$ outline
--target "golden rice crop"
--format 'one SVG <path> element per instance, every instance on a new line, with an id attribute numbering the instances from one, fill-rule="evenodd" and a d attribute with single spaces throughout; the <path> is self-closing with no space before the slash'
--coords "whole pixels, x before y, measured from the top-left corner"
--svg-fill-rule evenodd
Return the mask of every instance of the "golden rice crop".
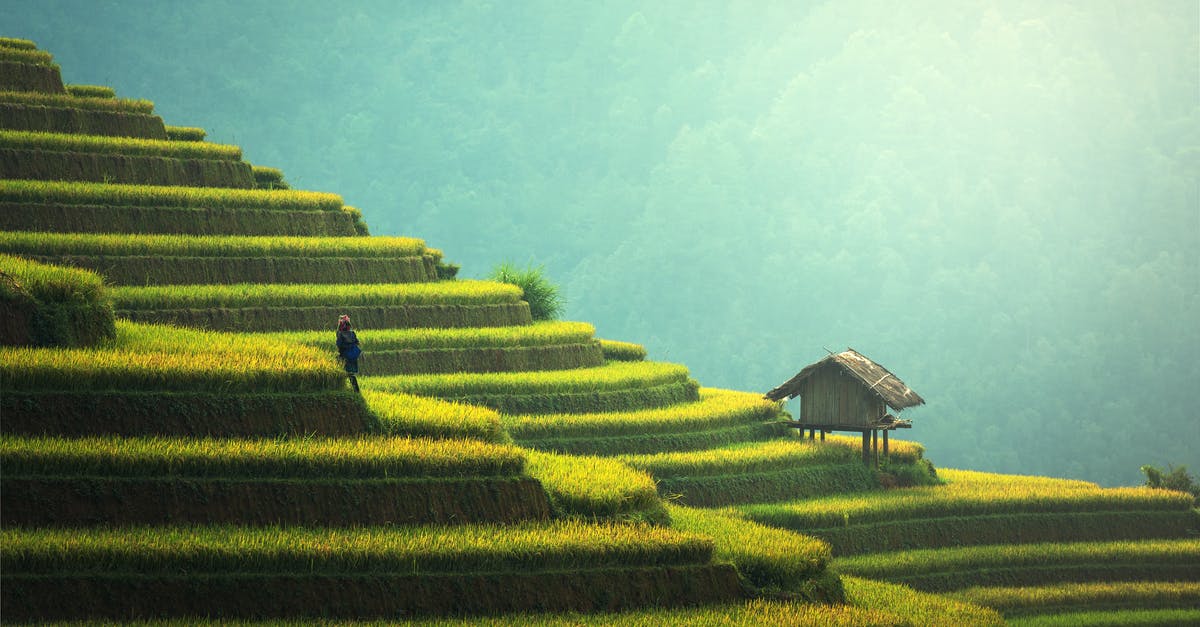
<path id="1" fill-rule="evenodd" d="M 714 539 L 715 558 L 730 561 L 736 565 L 741 575 L 757 588 L 773 588 L 785 590 L 797 590 L 810 578 L 824 571 L 831 558 L 830 546 L 821 540 L 789 531 L 764 526 L 717 511 L 670 505 L 668 509 L 674 528 L 710 536 Z"/>
<path id="2" fill-rule="evenodd" d="M 1076 489 L 1097 489 L 1100 485 L 1088 481 L 1040 476 L 1017 475 L 945 468 L 939 470 L 939 476 L 949 484 L 980 486 L 1044 487 L 1049 488 L 1058 488 L 1063 490 Z"/>
<path id="3" fill-rule="evenodd" d="M 889 438 L 889 455 L 895 461 L 903 463 L 911 463 L 923 457 L 924 446 L 917 442 Z M 861 436 L 848 436 L 833 434 L 827 434 L 825 443 L 843 446 L 861 452 Z"/>
<path id="4" fill-rule="evenodd" d="M 15 282 L 15 286 L 40 301 L 47 302 L 86 301 L 98 301 L 104 299 L 106 292 L 102 279 L 98 274 L 89 271 L 36 262 L 7 254 L 0 254 L 0 271 L 11 277 Z"/>
<path id="5" fill-rule="evenodd" d="M 453 281 L 443 282 L 395 284 L 265 284 L 200 285 L 132 287 L 115 287 L 110 291 L 117 310 L 145 310 L 252 307 L 384 306 L 423 305 L 473 305 L 515 303 L 520 300 L 521 292 L 517 286 L 479 281 Z"/>
<path id="6" fill-rule="evenodd" d="M 927 549 L 870 554 L 841 558 L 836 563 L 840 571 L 863 577 L 884 578 L 904 575 L 1020 567 L 1047 567 L 1052 565 L 1141 563 L 1154 564 L 1200 564 L 1200 539 L 1176 539 L 1099 542 L 1013 544 Z"/>
<path id="7" fill-rule="evenodd" d="M 0 252 L 31 255 L 154 256 L 209 257 L 378 257 L 389 258 L 419 256 L 426 251 L 423 240 L 405 237 L 306 237 L 284 236 L 210 236 L 24 232 L 0 232 Z"/>
<path id="8" fill-rule="evenodd" d="M 657 520 L 665 519 L 655 485 L 649 475 L 608 458 L 559 455 L 528 451 L 526 467 L 528 472 L 541 483 L 561 515 L 589 518 L 646 518 Z"/>
<path id="9" fill-rule="evenodd" d="M 111 86 L 77 84 L 68 84 L 64 86 L 69 95 L 77 97 L 84 97 L 112 99 L 116 97 L 115 91 Z"/>
<path id="10" fill-rule="evenodd" d="M 701 536 L 648 525 L 590 524 L 576 520 L 510 525 L 472 525 L 311 529 L 299 528 L 187 527 L 0 530 L 0 542 L 5 548 L 5 575 L 72 572 L 136 573 L 140 575 L 191 573 L 277 574 L 282 573 L 327 574 L 504 572 L 551 569 L 599 568 L 609 566 L 663 566 L 705 563 L 711 558 L 712 541 Z"/>
<path id="11" fill-rule="evenodd" d="M 839 495 L 787 503 L 746 506 L 743 510 L 753 520 L 794 529 L 813 529 L 909 519 L 1037 512 L 1128 511 L 1188 509 L 1189 498 L 1182 494 L 1142 487 L 1102 488 L 1090 483 L 1018 478 L 1009 482 L 998 480 L 1003 476 L 965 471 L 939 471 L 939 475 L 951 480 L 944 486 L 926 486 L 859 495 Z M 986 481 L 971 480 L 984 474 Z"/>
<path id="12" fill-rule="evenodd" d="M 1200 606 L 1200 582 L 1182 582 L 1137 581 L 1133 582 L 1097 582 L 1073 583 L 1039 586 L 974 587 L 955 592 L 950 596 L 972 603 L 993 608 L 1007 615 L 1033 613 L 1050 609 L 1059 609 L 1067 607 L 1096 607 L 1100 606 L 1141 607 L 1149 608 L 1187 605 Z"/>
<path id="13" fill-rule="evenodd" d="M 622 361 L 641 361 L 645 359 L 647 355 L 646 349 L 641 345 L 633 343 L 603 339 L 598 340 L 607 359 Z"/>
<path id="14" fill-rule="evenodd" d="M 506 436 L 502 430 L 498 413 L 485 407 L 404 394 L 396 394 L 363 389 L 362 396 L 370 411 L 377 419 L 381 433 L 436 438 L 471 438 L 496 442 L 505 440 Z"/>
<path id="15" fill-rule="evenodd" d="M 854 459 L 854 454 L 843 447 L 827 445 L 817 442 L 776 440 L 739 444 L 722 448 L 687 452 L 669 452 L 647 455 L 624 455 L 617 458 L 634 467 L 645 470 L 658 478 L 725 475 L 784 470 L 800 466 L 850 462 Z"/>
<path id="16" fill-rule="evenodd" d="M 779 412 L 779 404 L 763 399 L 760 394 L 701 387 L 699 402 L 638 411 L 584 414 L 556 414 L 503 417 L 506 429 L 517 439 L 533 439 L 592 435 L 598 437 L 705 430 L 775 419 Z"/>
<path id="17" fill-rule="evenodd" d="M 37 50 L 36 42 L 27 39 L 6 37 L 0 37 L 0 47 L 7 48 L 27 50 Z"/>
<path id="18" fill-rule="evenodd" d="M 858 607 L 891 613 L 905 618 L 909 625 L 967 625 L 978 626 L 993 625 L 1005 625 L 1004 618 L 995 610 L 944 596 L 914 590 L 904 585 L 874 581 L 851 576 L 842 576 L 847 602 Z"/>
<path id="19" fill-rule="evenodd" d="M 1192 627 L 1200 624 L 1200 609 L 1137 609 L 1128 610 L 1072 611 L 1061 613 L 1009 618 L 1007 624 L 1014 627 L 1077 627 L 1081 625 L 1092 627 L 1131 627 L 1135 626 L 1156 627 Z"/>
<path id="20" fill-rule="evenodd" d="M 0 180 L 0 200 L 13 202 L 160 207 L 291 209 L 338 211 L 342 208 L 342 198 L 338 195 L 324 192 L 239 189 L 171 186 L 133 185 L 80 182 L 15 180 Z"/>
<path id="21" fill-rule="evenodd" d="M 263 339 L 255 340 L 234 334 L 201 331 L 160 326 L 120 323 L 115 341 L 95 348 L 79 349 L 55 349 L 0 347 L 0 374 L 9 390 L 141 390 L 259 392 L 298 392 L 340 389 L 345 386 L 345 376 L 329 356 L 313 348 Z"/>
<path id="22" fill-rule="evenodd" d="M 242 159 L 242 152 L 239 146 L 201 142 L 182 142 L 124 137 L 0 130 L 0 148 L 97 153 L 114 153 L 118 154 L 236 161 Z"/>
<path id="23" fill-rule="evenodd" d="M 49 52 L 33 49 L 25 49 L 9 47 L 0 47 L 0 62 L 10 62 L 49 66 L 53 65 L 53 57 Z"/>
<path id="24" fill-rule="evenodd" d="M 359 337 L 364 349 L 369 351 L 419 349 L 487 348 L 527 347 L 587 343 L 594 333 L 593 325 L 581 322 L 539 321 L 530 325 L 506 327 L 385 329 L 373 330 Z M 295 331 L 262 334 L 276 339 L 324 348 L 330 347 L 330 331 Z"/>
<path id="25" fill-rule="evenodd" d="M 457 397 L 475 394 L 528 394 L 636 389 L 647 388 L 670 383 L 686 381 L 688 377 L 687 368 L 681 365 L 658 362 L 615 362 L 600 367 L 558 371 L 541 371 L 510 373 L 472 373 L 409 375 L 373 378 L 367 380 L 373 389 L 437 396 Z"/>
<path id="26" fill-rule="evenodd" d="M 68 94 L 53 94 L 40 92 L 22 91 L 0 91 L 0 103 L 20 104 L 51 107 L 147 114 L 153 113 L 154 105 L 152 101 L 140 99 L 129 99 L 82 97 Z"/>
<path id="27" fill-rule="evenodd" d="M 22 476 L 169 477 L 210 478 L 219 477 L 280 478 L 373 478 L 503 476 L 520 474 L 524 467 L 524 454 L 516 447 L 469 440 L 436 440 L 393 437 L 287 439 L 267 440 L 97 437 L 76 439 L 0 436 L 0 460 L 6 477 Z"/>
<path id="28" fill-rule="evenodd" d="M 165 130 L 169 140 L 180 142 L 203 142 L 207 134 L 205 129 L 197 127 L 191 127 L 166 125 Z"/>

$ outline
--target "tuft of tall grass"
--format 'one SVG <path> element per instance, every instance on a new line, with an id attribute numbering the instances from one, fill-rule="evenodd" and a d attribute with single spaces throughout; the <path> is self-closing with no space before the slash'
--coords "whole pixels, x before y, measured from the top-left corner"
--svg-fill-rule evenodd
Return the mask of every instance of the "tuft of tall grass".
<path id="1" fill-rule="evenodd" d="M 523 290 L 523 300 L 529 303 L 533 320 L 556 320 L 564 309 L 565 304 L 558 287 L 552 283 L 544 275 L 545 270 L 543 266 L 519 268 L 509 262 L 504 262 L 495 268 L 489 276 L 490 280 L 517 285 Z"/>
<path id="2" fill-rule="evenodd" d="M 0 130 L 0 148 L 8 148 L 30 150 L 77 152 L 166 157 L 184 159 L 198 159 L 239 161 L 243 157 L 239 146 L 201 142 L 182 142 L 124 137 L 6 130 Z"/>
<path id="3" fill-rule="evenodd" d="M 0 344 L 8 345 L 71 346 L 88 346 L 112 337 L 115 333 L 113 309 L 101 278 L 93 272 L 40 263 L 0 253 L 0 302 L 4 309 L 0 331 Z"/>

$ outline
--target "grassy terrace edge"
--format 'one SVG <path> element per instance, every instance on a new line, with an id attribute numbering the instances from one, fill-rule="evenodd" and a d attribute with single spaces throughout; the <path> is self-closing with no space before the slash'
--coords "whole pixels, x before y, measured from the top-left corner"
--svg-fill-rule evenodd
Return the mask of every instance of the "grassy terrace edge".
<path id="1" fill-rule="evenodd" d="M 202 236 L 184 235 L 22 232 L 0 232 L 0 252 L 44 256 L 58 255 L 113 256 L 248 257 L 276 256 L 281 257 L 359 257 L 392 258 L 419 256 L 427 253 L 425 242 L 419 238 L 386 236 L 364 237 L 227 236 Z"/>
<path id="2" fill-rule="evenodd" d="M 83 97 L 66 94 L 54 94 L 41 92 L 21 91 L 0 91 L 0 103 L 4 103 L 61 108 L 71 108 L 87 110 L 147 114 L 152 114 L 154 109 L 154 103 L 148 100 L 136 99 Z"/>
<path id="3" fill-rule="evenodd" d="M 243 155 L 239 146 L 202 142 L 185 142 L 110 136 L 6 130 L 0 129 L 0 148 L 91 153 L 113 153 L 123 155 L 154 156 L 161 157 L 240 161 Z"/>
<path id="4" fill-rule="evenodd" d="M 142 185 L 125 185 L 100 183 L 16 180 L 0 180 L 0 201 L 39 203 L 55 203 L 81 205 L 118 205 L 152 207 L 198 207 L 253 208 L 340 211 L 343 205 L 342 197 L 333 193 L 287 190 L 263 190 Z"/>
<path id="5" fill-rule="evenodd" d="M 335 302 L 340 306 L 467 305 L 507 304 L 520 302 L 522 293 L 519 287 L 507 284 L 478 281 L 449 281 L 441 282 L 401 284 L 353 284 L 345 285 L 309 284 L 255 284 L 125 287 L 113 287 L 110 294 L 117 310 L 151 310 L 253 307 L 323 307 Z"/>

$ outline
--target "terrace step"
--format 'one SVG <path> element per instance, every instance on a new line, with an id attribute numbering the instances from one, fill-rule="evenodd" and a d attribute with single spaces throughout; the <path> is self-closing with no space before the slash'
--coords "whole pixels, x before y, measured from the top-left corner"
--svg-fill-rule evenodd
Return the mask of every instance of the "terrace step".
<path id="1" fill-rule="evenodd" d="M 600 367 L 558 371 L 540 371 L 505 373 L 464 373 L 373 377 L 365 380 L 365 384 L 371 389 L 429 396 L 488 407 L 507 414 L 563 413 L 610 411 L 628 411 L 666 406 L 698 400 L 698 385 L 682 366 L 657 362 L 612 362 Z"/>
<path id="2" fill-rule="evenodd" d="M 712 542 L 702 537 L 649 526 L 597 525 L 563 522 L 500 527 L 488 525 L 441 527 L 324 529 L 211 527 L 162 529 L 4 530 L 5 584 L 0 592 L 7 620 L 44 620 L 105 617 L 124 619 L 204 617 L 228 619 L 311 618 L 362 618 L 449 614 L 472 615 L 525 611 L 614 611 L 654 605 L 682 606 L 735 600 L 742 596 L 733 567 L 711 564 Z"/>
<path id="3" fill-rule="evenodd" d="M 776 404 L 765 400 L 758 394 L 706 388 L 700 388 L 698 402 L 640 411 L 607 413 L 515 416 L 505 418 L 505 427 L 516 441 L 529 448 L 565 453 L 589 455 L 610 455 L 694 451 L 744 442 L 771 439 L 779 435 L 774 423 L 778 421 L 779 409 Z"/>
<path id="4" fill-rule="evenodd" d="M 1173 608 L 1200 610 L 1200 582 L 1114 582 L 1006 587 L 976 587 L 954 593 L 955 598 L 998 610 L 1006 617 L 1028 616 L 1074 612 L 1108 610 L 1158 610 Z"/>
<path id="5" fill-rule="evenodd" d="M 44 203 L 0 202 L 0 231 L 29 231 L 67 233 L 161 234 L 196 235 L 283 236 L 345 237 L 358 235 L 353 214 L 339 211 L 270 210 L 260 209 L 149 207 Z"/>
<path id="6" fill-rule="evenodd" d="M 66 93 L 59 67 L 52 65 L 36 64 L 10 60 L 0 60 L 0 90 L 7 91 L 23 91 L 62 94 Z"/>
<path id="7" fill-rule="evenodd" d="M 8 130 L 68 134 L 77 134 L 166 140 L 167 136 L 162 117 L 146 113 L 92 109 L 64 106 L 51 106 L 11 102 L 0 102 L 0 128 Z M 3 64 L 0 64 L 0 76 L 4 73 Z"/>
<path id="8" fill-rule="evenodd" d="M 1008 544 L 902 551 L 855 556 L 835 560 L 835 567 L 842 573 L 906 584 L 918 590 L 945 592 L 980 586 L 1027 586 L 1069 583 L 1154 581 L 1177 581 L 1200 582 L 1200 539 L 1175 539 L 1104 542 Z"/>
<path id="9" fill-rule="evenodd" d="M 227 160 L 74 152 L 8 148 L 0 147 L 0 178 L 32 180 L 99 182 L 121 184 L 253 189 L 255 185 L 249 163 Z"/>
<path id="10" fill-rule="evenodd" d="M 551 509 L 539 482 L 524 475 L 524 456 L 514 447 L 464 440 L 433 440 L 387 437 L 364 439 L 236 440 L 109 437 L 77 439 L 5 437 L 0 438 L 0 464 L 4 466 L 0 495 L 5 527 L 52 527 L 204 524 L 337 526 L 502 523 L 547 519 Z"/>
<path id="11" fill-rule="evenodd" d="M 840 556 L 906 549 L 1011 543 L 1094 541 L 1186 537 L 1200 527 L 1200 516 L 1193 511 L 1191 500 L 1181 493 L 1145 488 L 1103 488 L 1087 482 L 1034 477 L 1011 476 L 945 469 L 938 472 L 949 484 L 892 490 L 865 498 L 853 496 L 839 496 L 788 503 L 741 508 L 747 516 L 762 523 L 797 530 L 826 539 Z"/>
<path id="12" fill-rule="evenodd" d="M 528 303 L 511 303 L 471 305 L 415 305 L 290 307 L 274 305 L 254 307 L 134 310 L 117 308 L 118 317 L 138 322 L 168 324 L 220 331 L 241 332 L 306 330 L 330 330 L 342 314 L 350 315 L 359 329 L 438 328 L 495 327 L 526 325 L 532 322 Z"/>
<path id="13" fill-rule="evenodd" d="M 276 257 L 121 256 L 42 255 L 16 254 L 42 262 L 87 269 L 103 275 L 109 284 L 122 286 L 271 284 L 301 283 L 312 284 L 343 284 L 348 278 L 360 283 L 406 283 L 436 281 L 436 263 L 431 256 L 381 257 Z"/>

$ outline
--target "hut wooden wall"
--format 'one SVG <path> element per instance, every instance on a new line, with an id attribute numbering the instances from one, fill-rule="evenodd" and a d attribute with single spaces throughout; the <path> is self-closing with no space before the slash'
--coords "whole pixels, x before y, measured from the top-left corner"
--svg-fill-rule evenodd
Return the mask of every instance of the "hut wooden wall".
<path id="1" fill-rule="evenodd" d="M 872 423 L 885 413 L 884 402 L 873 394 L 856 378 L 847 374 L 838 366 L 830 364 L 815 372 L 802 383 L 800 388 L 801 404 L 800 421 L 805 423 L 862 426 Z"/>

